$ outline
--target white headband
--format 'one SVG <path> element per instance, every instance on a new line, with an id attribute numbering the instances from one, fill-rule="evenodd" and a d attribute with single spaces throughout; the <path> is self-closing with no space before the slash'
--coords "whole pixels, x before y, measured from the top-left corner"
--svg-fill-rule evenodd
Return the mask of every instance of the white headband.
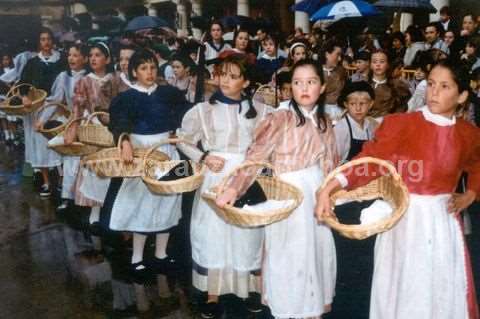
<path id="1" fill-rule="evenodd" d="M 111 55 L 109 47 L 104 42 L 100 41 L 96 43 L 100 45 L 103 47 L 107 50 L 108 57 L 112 56 Z"/>
<path id="2" fill-rule="evenodd" d="M 305 49 L 307 48 L 305 44 L 301 42 L 297 42 L 293 44 L 292 44 L 290 48 L 290 49 L 291 54 L 295 48 L 301 46 L 305 48 Z"/>

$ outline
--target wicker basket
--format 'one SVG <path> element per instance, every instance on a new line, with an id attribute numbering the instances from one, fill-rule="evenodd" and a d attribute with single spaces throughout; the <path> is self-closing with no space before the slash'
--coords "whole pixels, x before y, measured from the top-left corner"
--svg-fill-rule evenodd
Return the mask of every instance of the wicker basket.
<path id="1" fill-rule="evenodd" d="M 78 127 L 78 137 L 79 141 L 85 144 L 98 146 L 101 147 L 110 147 L 114 146 L 114 142 L 112 133 L 107 129 L 109 128 L 101 124 L 93 124 L 92 121 L 94 117 L 101 116 L 108 116 L 109 114 L 105 112 L 93 112 L 87 119 L 86 123 L 82 124 Z"/>
<path id="2" fill-rule="evenodd" d="M 193 169 L 193 174 L 194 175 L 171 181 L 159 181 L 155 176 L 156 169 L 160 169 L 163 171 L 168 171 L 178 165 L 186 161 L 178 160 L 160 161 L 152 157 L 151 155 L 154 150 L 160 146 L 165 144 L 180 143 L 180 142 L 185 143 L 183 140 L 176 138 L 172 139 L 168 139 L 157 144 L 150 148 L 149 150 L 145 155 L 143 169 L 144 167 L 144 172 L 142 176 L 143 181 L 151 192 L 161 195 L 177 194 L 181 193 L 194 191 L 200 187 L 204 178 L 205 168 L 203 165 L 192 162 L 194 161 L 189 161 L 191 166 Z"/>
<path id="3" fill-rule="evenodd" d="M 383 160 L 370 157 L 365 157 L 350 162 L 339 167 L 329 174 L 324 182 L 324 186 L 338 174 L 355 166 L 363 164 L 376 164 L 387 169 L 390 175 L 385 175 L 378 178 L 365 185 L 354 190 L 348 191 L 341 189 L 332 194 L 331 199 L 334 203 L 337 199 L 357 201 L 371 200 L 381 198 L 389 203 L 393 207 L 393 212 L 389 217 L 373 223 L 364 225 L 345 225 L 340 223 L 335 217 L 331 216 L 324 219 L 325 223 L 345 237 L 359 240 L 364 239 L 376 234 L 389 230 L 398 222 L 405 212 L 409 203 L 409 194 L 405 184 L 393 165 Z"/>
<path id="4" fill-rule="evenodd" d="M 6 100 L 0 104 L 0 110 L 10 115 L 17 115 L 22 116 L 31 113 L 35 111 L 42 106 L 47 96 L 47 92 L 43 90 L 36 88 L 29 84 L 25 83 L 13 86 L 8 92 L 6 96 Z M 27 96 L 31 99 L 32 103 L 31 107 L 25 107 L 23 104 L 19 105 L 9 105 L 12 98 L 16 96 L 21 98 L 19 89 L 22 87 L 28 87 L 28 92 Z"/>
<path id="5" fill-rule="evenodd" d="M 275 88 L 269 85 L 261 85 L 255 92 L 254 97 L 253 95 L 253 100 L 259 101 L 265 104 L 276 108 L 278 105 L 277 101 L 278 99 L 278 93 L 275 92 Z"/>
<path id="6" fill-rule="evenodd" d="M 87 145 L 83 143 L 79 142 L 74 142 L 68 145 L 63 144 L 57 145 L 48 145 L 49 148 L 64 156 L 84 156 L 98 151 L 99 147 L 91 145 Z M 84 120 L 84 118 L 79 118 L 69 122 L 66 126 L 63 132 L 57 136 L 62 136 L 69 128 L 75 122 Z"/>
<path id="7" fill-rule="evenodd" d="M 246 162 L 238 167 L 234 170 L 222 180 L 218 187 L 213 187 L 209 193 L 203 193 L 202 197 L 216 213 L 228 223 L 242 227 L 255 227 L 268 225 L 282 220 L 286 218 L 300 205 L 303 200 L 303 194 L 298 188 L 286 182 L 275 176 L 275 172 L 273 168 L 270 164 L 259 162 Z M 273 176 L 257 176 L 256 181 L 260 184 L 268 200 L 294 200 L 292 204 L 285 208 L 261 212 L 251 212 L 240 209 L 231 205 L 227 205 L 223 208 L 218 207 L 215 203 L 217 191 L 222 192 L 226 184 L 231 177 L 236 175 L 239 171 L 248 167 L 267 167 L 273 172 Z"/>
<path id="8" fill-rule="evenodd" d="M 134 149 L 133 154 L 133 162 L 129 164 L 124 163 L 121 157 L 121 141 L 126 134 L 122 134 L 119 139 L 117 147 L 104 149 L 84 157 L 82 160 L 82 165 L 88 168 L 100 177 L 119 177 L 130 178 L 142 176 L 144 159 L 148 149 Z M 150 153 L 151 158 L 156 161 L 166 161 L 170 159 L 166 154 L 158 151 L 155 151 Z"/>
<path id="9" fill-rule="evenodd" d="M 45 104 L 37 110 L 37 116 L 39 116 L 41 112 L 47 108 L 52 107 L 57 107 L 57 110 L 52 114 L 48 120 L 51 120 L 63 115 L 70 120 L 56 127 L 49 129 L 45 129 L 44 126 L 46 122 L 41 125 L 39 132 L 43 135 L 48 139 L 52 139 L 53 138 L 65 130 L 66 127 L 71 119 L 72 114 L 70 110 L 63 104 L 59 103 L 49 103 Z"/>

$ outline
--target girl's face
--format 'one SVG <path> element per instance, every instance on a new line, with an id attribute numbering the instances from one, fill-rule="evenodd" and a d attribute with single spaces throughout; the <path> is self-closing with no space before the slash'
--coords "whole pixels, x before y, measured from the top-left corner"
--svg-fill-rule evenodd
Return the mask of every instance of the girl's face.
<path id="1" fill-rule="evenodd" d="M 426 78 L 426 74 L 421 68 L 417 68 L 415 71 L 415 78 L 417 81 L 421 81 L 425 79 Z"/>
<path id="2" fill-rule="evenodd" d="M 235 48 L 241 51 L 245 51 L 247 49 L 249 40 L 249 36 L 247 32 L 240 32 L 237 36 L 235 42 Z"/>
<path id="3" fill-rule="evenodd" d="M 128 64 L 131 57 L 134 53 L 134 50 L 128 49 L 122 49 L 120 52 L 119 60 L 119 64 L 121 72 L 125 74 L 128 74 Z"/>
<path id="4" fill-rule="evenodd" d="M 317 73 L 315 69 L 312 65 L 305 65 L 296 68 L 292 76 L 292 92 L 293 98 L 299 105 L 304 107 L 313 108 L 316 104 L 319 98 L 323 93 L 325 89 L 325 85 L 321 81 L 320 77 Z"/>
<path id="5" fill-rule="evenodd" d="M 173 61 L 171 65 L 176 79 L 182 79 L 188 76 L 188 68 L 187 68 L 179 61 Z"/>
<path id="6" fill-rule="evenodd" d="M 347 110 L 349 114 L 355 121 L 362 124 L 364 120 L 372 106 L 373 106 L 374 102 L 370 97 L 370 95 L 366 92 L 352 92 L 347 98 L 344 105 Z"/>
<path id="7" fill-rule="evenodd" d="M 465 53 L 470 56 L 475 56 L 476 54 L 476 48 L 472 46 L 467 44 L 465 49 Z"/>
<path id="8" fill-rule="evenodd" d="M 476 28 L 476 24 L 472 17 L 473 16 L 465 16 L 463 20 L 462 27 L 462 29 L 468 32 L 468 34 L 473 34 Z"/>
<path id="9" fill-rule="evenodd" d="M 340 47 L 335 47 L 332 53 L 327 52 L 325 53 L 326 61 L 326 65 L 330 67 L 334 67 L 338 65 L 338 64 L 341 60 L 341 55 L 342 51 Z"/>
<path id="10" fill-rule="evenodd" d="M 221 26 L 217 24 L 213 24 L 211 27 L 210 32 L 210 34 L 212 38 L 215 42 L 219 42 L 222 38 L 223 34 Z"/>
<path id="11" fill-rule="evenodd" d="M 133 76 L 136 78 L 136 82 L 140 85 L 144 87 L 150 87 L 156 83 L 158 71 L 158 67 L 153 61 L 149 61 L 139 65 L 133 72 Z"/>
<path id="12" fill-rule="evenodd" d="M 455 34 L 451 31 L 447 31 L 444 36 L 444 41 L 449 47 L 452 44 L 455 39 Z"/>
<path id="13" fill-rule="evenodd" d="M 280 97 L 282 101 L 290 100 L 292 97 L 292 87 L 291 83 L 285 83 L 281 86 L 280 93 Z"/>
<path id="14" fill-rule="evenodd" d="M 358 71 L 361 73 L 366 72 L 369 67 L 369 61 L 361 60 L 356 60 L 355 64 Z"/>
<path id="15" fill-rule="evenodd" d="M 2 58 L 2 66 L 3 68 L 7 68 L 11 66 L 12 62 L 11 57 L 7 55 L 4 55 Z"/>
<path id="16" fill-rule="evenodd" d="M 276 56 L 277 47 L 276 46 L 273 40 L 266 40 L 262 42 L 262 47 L 266 54 L 271 57 Z"/>
<path id="17" fill-rule="evenodd" d="M 375 53 L 372 55 L 371 62 L 371 69 L 374 75 L 378 77 L 383 77 L 386 75 L 388 68 L 388 59 L 386 55 L 386 54 L 379 52 L 381 53 Z"/>
<path id="18" fill-rule="evenodd" d="M 398 39 L 394 39 L 392 43 L 393 48 L 396 49 L 401 49 L 403 45 L 402 46 L 402 42 Z"/>
<path id="19" fill-rule="evenodd" d="M 80 51 L 76 48 L 75 47 L 71 47 L 68 52 L 68 61 L 69 67 L 72 71 L 76 71 L 77 72 L 82 70 L 88 62 L 88 57 L 82 55 Z"/>
<path id="20" fill-rule="evenodd" d="M 234 99 L 240 99 L 242 91 L 250 85 L 250 81 L 246 79 L 241 73 L 240 66 L 231 63 L 222 65 L 220 75 L 219 73 L 220 84 L 220 88 L 223 94 L 228 97 Z"/>
<path id="21" fill-rule="evenodd" d="M 426 101 L 430 111 L 435 114 L 441 115 L 450 118 L 454 115 L 458 105 L 463 104 L 468 97 L 468 92 L 459 92 L 459 88 L 453 78 L 452 74 L 449 69 L 441 66 L 438 66 L 433 68 L 429 75 L 426 93 Z"/>
<path id="22" fill-rule="evenodd" d="M 90 51 L 89 62 L 90 60 L 90 66 L 92 70 L 96 73 L 100 73 L 105 72 L 107 66 L 110 62 L 110 58 L 104 55 L 104 53 L 98 48 L 92 48 Z"/>
<path id="23" fill-rule="evenodd" d="M 39 39 L 39 41 L 40 51 L 45 52 L 50 52 L 53 48 L 53 40 L 50 34 L 48 33 L 41 33 Z"/>
<path id="24" fill-rule="evenodd" d="M 411 37 L 409 33 L 405 33 L 405 41 L 406 45 L 410 45 L 412 43 L 411 41 Z"/>
<path id="25" fill-rule="evenodd" d="M 297 63 L 298 61 L 306 59 L 306 52 L 305 47 L 301 46 L 295 47 L 292 53 L 292 59 L 294 63 Z"/>

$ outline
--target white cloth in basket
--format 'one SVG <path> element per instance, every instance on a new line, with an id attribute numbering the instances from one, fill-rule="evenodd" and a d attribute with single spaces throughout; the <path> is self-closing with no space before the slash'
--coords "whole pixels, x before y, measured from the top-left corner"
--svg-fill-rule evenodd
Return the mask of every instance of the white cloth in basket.
<path id="1" fill-rule="evenodd" d="M 282 209 L 286 208 L 290 206 L 294 203 L 294 200 L 268 200 L 265 202 L 254 205 L 243 205 L 242 209 L 248 212 L 262 212 L 274 210 Z"/>
<path id="2" fill-rule="evenodd" d="M 48 141 L 48 145 L 51 146 L 65 145 L 64 144 L 64 136 L 62 135 L 58 135 Z"/>
<path id="3" fill-rule="evenodd" d="M 387 218 L 392 214 L 393 210 L 389 203 L 383 200 L 377 200 L 366 208 L 361 211 L 360 222 L 361 220 L 361 225 L 371 224 Z"/>

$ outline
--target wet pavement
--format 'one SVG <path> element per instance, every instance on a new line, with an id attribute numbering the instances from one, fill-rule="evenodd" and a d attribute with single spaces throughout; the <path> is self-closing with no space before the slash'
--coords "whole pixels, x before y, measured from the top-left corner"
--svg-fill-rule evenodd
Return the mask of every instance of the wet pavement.
<path id="1" fill-rule="evenodd" d="M 118 234 L 104 238 L 101 254 L 96 249 L 99 243 L 88 226 L 88 210 L 76 208 L 59 214 L 54 211 L 59 202 L 58 198 L 42 199 L 35 191 L 31 177 L 22 177 L 23 157 L 21 150 L 0 144 L 0 290 L 2 294 L 0 301 L 0 318 L 26 319 L 105 318 L 198 318 L 196 310 L 199 296 L 191 287 L 188 229 L 188 213 L 192 197 L 186 197 L 183 222 L 173 234 L 169 250 L 173 251 L 181 267 L 175 274 L 150 276 L 141 282 L 135 283 L 125 270 L 130 254 L 128 237 Z M 473 235 L 468 236 L 476 277 L 480 276 L 480 227 L 479 208 L 475 206 L 470 209 L 472 216 Z M 237 298 L 227 297 L 222 300 L 226 309 L 225 318 L 249 318 Z M 361 296 L 368 296 L 368 291 L 352 291 L 352 296 L 346 296 L 345 300 Z M 267 313 L 256 318 L 270 318 Z M 334 306 L 342 303 L 337 300 Z"/>
<path id="2" fill-rule="evenodd" d="M 22 177 L 23 157 L 19 148 L 8 148 L 0 143 L 0 289 L 2 293 L 0 304 L 0 318 L 36 319 L 79 318 L 192 318 L 192 312 L 183 289 L 175 282 L 169 286 L 165 276 L 160 275 L 155 280 L 140 284 L 135 284 L 119 275 L 119 265 L 112 262 L 116 257 L 121 258 L 121 266 L 129 263 L 124 263 L 126 256 L 118 257 L 115 249 L 106 246 L 101 254 L 95 252 L 92 238 L 87 226 L 88 211 L 80 209 L 71 210 L 59 215 L 54 210 L 59 201 L 54 197 L 43 200 L 35 191 L 31 177 Z"/>

